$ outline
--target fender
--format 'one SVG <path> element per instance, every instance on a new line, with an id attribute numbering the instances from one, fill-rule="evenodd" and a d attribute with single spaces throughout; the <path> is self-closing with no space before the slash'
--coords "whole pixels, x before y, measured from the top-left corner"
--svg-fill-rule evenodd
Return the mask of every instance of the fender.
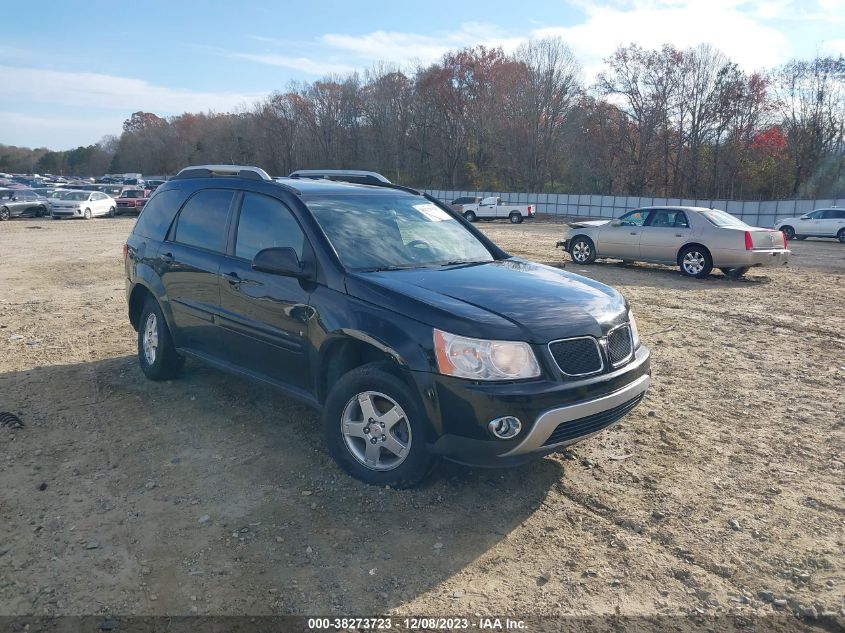
<path id="1" fill-rule="evenodd" d="M 135 263 L 134 272 L 134 278 L 131 282 L 132 287 L 128 295 L 128 299 L 134 291 L 136 286 L 143 286 L 157 299 L 168 327 L 175 339 L 176 331 L 173 326 L 173 319 L 172 308 L 164 286 L 160 278 L 153 268 L 141 261 Z"/>

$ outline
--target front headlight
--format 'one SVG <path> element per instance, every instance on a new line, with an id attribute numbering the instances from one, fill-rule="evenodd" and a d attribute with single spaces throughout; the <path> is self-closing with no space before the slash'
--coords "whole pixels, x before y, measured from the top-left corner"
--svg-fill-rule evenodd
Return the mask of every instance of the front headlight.
<path id="1" fill-rule="evenodd" d="M 634 350 L 640 346 L 640 340 L 638 328 L 636 321 L 633 314 L 632 310 L 629 309 L 628 314 L 628 321 L 629 321 L 632 339 Z"/>
<path id="2" fill-rule="evenodd" d="M 533 378 L 540 376 L 540 369 L 535 355 L 530 346 L 524 342 L 485 340 L 460 336 L 434 329 L 434 347 L 439 373 L 452 376 L 477 380 L 509 380 Z"/>

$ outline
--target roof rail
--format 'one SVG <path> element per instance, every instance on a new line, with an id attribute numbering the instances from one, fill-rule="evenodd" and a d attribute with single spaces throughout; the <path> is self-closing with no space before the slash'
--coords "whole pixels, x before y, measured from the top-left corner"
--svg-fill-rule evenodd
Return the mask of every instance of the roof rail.
<path id="1" fill-rule="evenodd" d="M 247 179 L 268 181 L 272 180 L 266 171 L 258 167 L 252 166 L 230 165 L 201 165 L 197 166 L 190 166 L 182 169 L 171 179 L 202 178 L 225 177 L 238 177 Z"/>
<path id="2" fill-rule="evenodd" d="M 299 178 L 318 179 L 337 180 L 360 184 L 392 184 L 387 178 L 377 172 L 358 170 L 328 169 L 307 169 L 305 170 L 296 170 L 289 175 L 289 178 Z"/>

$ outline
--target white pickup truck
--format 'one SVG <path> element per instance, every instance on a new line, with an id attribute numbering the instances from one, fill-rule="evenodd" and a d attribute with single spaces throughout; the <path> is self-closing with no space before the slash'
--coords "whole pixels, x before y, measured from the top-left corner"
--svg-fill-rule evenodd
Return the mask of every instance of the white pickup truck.
<path id="1" fill-rule="evenodd" d="M 468 221 L 473 222 L 479 219 L 488 219 L 507 218 L 514 224 L 520 223 L 525 219 L 533 219 L 536 213 L 536 207 L 532 205 L 516 205 L 503 201 L 498 197 L 494 196 L 462 204 L 453 204 L 452 208 L 463 214 Z"/>

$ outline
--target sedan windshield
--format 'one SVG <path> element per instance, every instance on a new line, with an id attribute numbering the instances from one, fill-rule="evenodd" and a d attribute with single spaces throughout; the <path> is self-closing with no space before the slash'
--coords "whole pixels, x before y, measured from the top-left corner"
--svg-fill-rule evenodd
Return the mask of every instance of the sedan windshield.
<path id="1" fill-rule="evenodd" d="M 729 227 L 733 226 L 740 227 L 748 226 L 748 225 L 734 216 L 724 211 L 716 209 L 710 209 L 702 212 L 700 214 L 717 227 Z"/>
<path id="2" fill-rule="evenodd" d="M 422 197 L 404 194 L 346 195 L 339 196 L 320 196 L 305 200 L 345 267 L 356 271 L 421 267 L 463 263 L 492 261 L 493 257 L 484 245 L 455 218 Z"/>
<path id="3" fill-rule="evenodd" d="M 82 191 L 72 191 L 63 197 L 64 200 L 75 201 L 88 201 L 90 194 L 90 192 Z"/>

